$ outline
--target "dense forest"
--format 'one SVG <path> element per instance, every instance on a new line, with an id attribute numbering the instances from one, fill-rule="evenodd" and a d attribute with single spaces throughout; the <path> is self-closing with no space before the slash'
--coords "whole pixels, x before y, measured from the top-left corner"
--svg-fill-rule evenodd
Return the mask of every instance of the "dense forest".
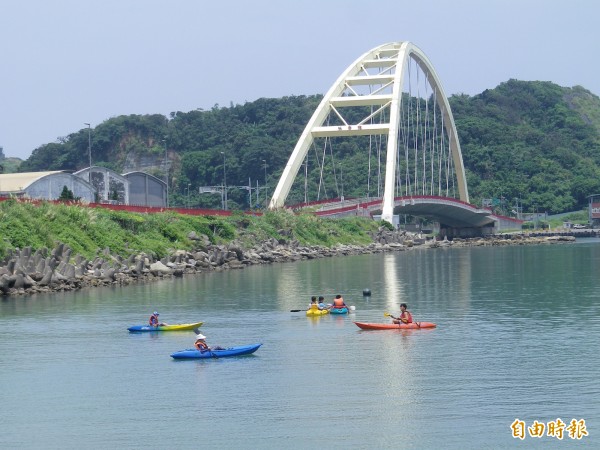
<path id="1" fill-rule="evenodd" d="M 510 215 L 517 205 L 525 212 L 535 210 L 556 213 L 575 210 L 587 205 L 586 195 L 600 193 L 600 98 L 581 87 L 567 88 L 548 82 L 529 82 L 511 80 L 475 96 L 455 95 L 449 98 L 460 139 L 471 201 L 480 205 L 489 198 L 500 213 Z M 158 115 L 133 115 L 110 118 L 91 130 L 92 164 L 108 167 L 120 173 L 136 170 L 143 170 L 165 179 L 165 155 L 168 155 L 170 204 L 220 208 L 222 197 L 200 192 L 199 187 L 220 186 L 226 180 L 228 185 L 240 187 L 229 191 L 229 209 L 244 209 L 250 207 L 248 186 L 264 188 L 265 183 L 272 192 L 297 140 L 321 99 L 317 95 L 284 97 L 279 99 L 260 99 L 240 105 L 216 106 L 207 111 L 200 109 L 188 112 L 172 112 L 169 117 Z M 18 171 L 77 170 L 88 166 L 88 128 L 83 129 L 35 149 L 30 157 L 19 166 Z M 361 195 L 367 156 L 355 148 L 349 148 L 346 157 L 352 161 L 343 177 L 346 197 Z M 265 202 L 265 191 L 253 192 L 252 203 Z M 295 184 L 289 199 L 302 200 L 303 194 Z"/>

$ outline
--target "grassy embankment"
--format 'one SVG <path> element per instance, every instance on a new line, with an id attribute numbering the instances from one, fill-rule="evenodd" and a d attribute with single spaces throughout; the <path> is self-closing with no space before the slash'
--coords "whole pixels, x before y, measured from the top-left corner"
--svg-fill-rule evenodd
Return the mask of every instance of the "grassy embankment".
<path id="1" fill-rule="evenodd" d="M 585 226 L 589 226 L 589 217 L 588 210 L 586 209 L 580 211 L 576 211 L 560 214 L 550 216 L 546 219 L 542 218 L 536 221 L 523 222 L 523 230 L 532 230 L 538 228 L 543 229 L 558 230 L 563 228 L 565 222 L 570 222 L 573 224 L 580 224 Z"/>
<path id="2" fill-rule="evenodd" d="M 246 215 L 241 213 L 229 217 L 191 216 L 172 213 L 140 214 L 42 202 L 38 204 L 8 200 L 0 203 L 0 257 L 4 257 L 10 249 L 30 246 L 34 251 L 44 247 L 51 249 L 59 242 L 69 245 L 73 250 L 73 255 L 79 254 L 90 259 L 108 247 L 112 253 L 125 257 L 142 252 L 162 257 L 175 250 L 193 250 L 195 243 L 187 237 L 190 232 L 207 235 L 213 244 L 225 244 L 237 239 L 248 247 L 271 238 L 280 238 L 279 230 L 284 230 L 290 239 L 295 239 L 304 245 L 320 245 L 329 247 L 339 243 L 364 245 L 372 242 L 369 232 L 378 230 L 379 223 L 366 218 L 322 219 L 310 214 L 295 215 L 288 211 L 269 212 L 260 217 Z"/>

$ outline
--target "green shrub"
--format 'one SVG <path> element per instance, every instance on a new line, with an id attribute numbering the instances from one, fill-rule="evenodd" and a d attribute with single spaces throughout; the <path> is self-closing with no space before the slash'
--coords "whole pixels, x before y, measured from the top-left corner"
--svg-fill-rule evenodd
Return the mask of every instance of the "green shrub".
<path id="1" fill-rule="evenodd" d="M 255 216 L 238 213 L 228 217 L 182 215 L 171 212 L 147 214 L 116 211 L 100 208 L 90 208 L 79 205 L 8 201 L 0 202 L 0 257 L 5 256 L 10 249 L 30 246 L 34 251 L 43 247 L 52 248 L 59 242 L 65 243 L 73 249 L 73 255 L 79 254 L 87 258 L 93 258 L 100 250 L 108 247 L 111 251 L 124 257 L 143 252 L 162 258 L 174 249 L 194 250 L 197 243 L 187 237 L 192 231 L 199 235 L 206 235 L 212 243 L 228 243 L 236 239 L 249 247 L 272 238 L 279 239 L 281 230 L 303 245 L 320 245 L 330 247 L 337 244 L 366 244 L 371 242 L 370 233 L 382 225 L 367 218 L 353 217 L 338 219 L 324 219 L 309 213 L 295 214 L 289 210 L 268 211 L 262 216 Z"/>

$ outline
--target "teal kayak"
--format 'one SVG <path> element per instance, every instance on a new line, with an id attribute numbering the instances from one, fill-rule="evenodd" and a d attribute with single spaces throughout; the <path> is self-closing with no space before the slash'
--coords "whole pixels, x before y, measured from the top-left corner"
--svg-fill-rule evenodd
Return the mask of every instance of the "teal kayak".
<path id="1" fill-rule="evenodd" d="M 347 314 L 349 311 L 347 307 L 343 307 L 341 308 L 332 308 L 329 310 L 330 314 Z"/>
<path id="2" fill-rule="evenodd" d="M 208 359 L 212 358 L 219 359 L 217 358 L 236 356 L 245 355 L 253 353 L 262 345 L 260 342 L 259 344 L 255 344 L 243 346 L 232 347 L 221 350 L 210 350 L 202 352 L 196 349 L 188 349 L 179 351 L 172 354 L 170 356 L 175 359 Z"/>

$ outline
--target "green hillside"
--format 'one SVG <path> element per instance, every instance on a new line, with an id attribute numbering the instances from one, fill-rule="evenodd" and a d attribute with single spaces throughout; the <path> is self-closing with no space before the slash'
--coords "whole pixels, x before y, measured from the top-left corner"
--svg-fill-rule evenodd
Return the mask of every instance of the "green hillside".
<path id="1" fill-rule="evenodd" d="M 600 192 L 600 98 L 581 87 L 567 88 L 548 82 L 529 82 L 510 80 L 476 96 L 458 95 L 450 98 L 462 148 L 471 201 L 478 204 L 487 198 L 504 199 L 500 212 L 509 213 L 517 198 L 524 211 L 538 210 L 553 213 L 575 210 L 585 206 L 587 195 Z M 92 157 L 94 164 L 108 167 L 120 172 L 141 169 L 164 179 L 165 146 L 169 155 L 170 205 L 186 205 L 187 190 L 190 185 L 189 205 L 203 207 L 221 207 L 221 197 L 213 194 L 198 194 L 199 186 L 219 186 L 223 181 L 225 163 L 227 182 L 230 186 L 264 185 L 266 179 L 271 193 L 301 133 L 322 96 L 294 96 L 277 99 L 262 99 L 228 107 L 215 106 L 209 111 L 172 112 L 168 118 L 161 115 L 133 115 L 111 118 L 92 129 Z M 55 143 L 50 143 L 35 149 L 30 158 L 21 164 L 19 171 L 58 170 L 77 170 L 87 166 L 88 129 L 82 129 Z M 344 172 L 344 192 L 346 197 L 364 195 L 366 156 L 356 145 L 345 148 L 345 158 L 350 162 Z M 229 207 L 242 209 L 248 208 L 248 190 L 234 188 L 229 195 Z M 301 201 L 304 193 L 295 185 L 287 201 Z M 260 199 L 264 205 L 263 190 Z"/>
<path id="2" fill-rule="evenodd" d="M 204 235 L 214 244 L 225 244 L 235 240 L 248 248 L 272 240 L 296 241 L 302 245 L 314 245 L 330 247 L 337 244 L 365 245 L 373 242 L 372 236 L 383 223 L 352 216 L 341 220 L 322 219 L 312 214 L 294 214 L 286 210 L 271 212 L 256 216 L 238 213 L 227 217 L 182 215 L 170 212 L 151 214 L 141 214 L 97 208 L 83 208 L 76 205 L 20 202 L 11 199 L 0 203 L 0 258 L 4 258 L 11 249 L 31 247 L 35 250 L 44 248 L 53 249 L 59 241 L 66 244 L 76 253 L 92 260 L 103 249 L 109 248 L 111 253 L 125 257 L 145 253 L 159 258 L 170 254 L 175 250 L 193 250 L 199 248 L 199 241 L 190 239 L 190 231 L 199 236 Z"/>
<path id="3" fill-rule="evenodd" d="M 507 198 L 513 203 L 515 199 L 522 199 L 525 211 L 537 209 L 555 213 L 574 210 L 586 205 L 586 196 L 600 191 L 600 99 L 581 87 L 564 88 L 548 82 L 524 82 L 511 80 L 474 97 L 455 96 L 450 99 L 459 135 L 467 174 L 471 200 L 478 203 L 484 198 Z"/>

